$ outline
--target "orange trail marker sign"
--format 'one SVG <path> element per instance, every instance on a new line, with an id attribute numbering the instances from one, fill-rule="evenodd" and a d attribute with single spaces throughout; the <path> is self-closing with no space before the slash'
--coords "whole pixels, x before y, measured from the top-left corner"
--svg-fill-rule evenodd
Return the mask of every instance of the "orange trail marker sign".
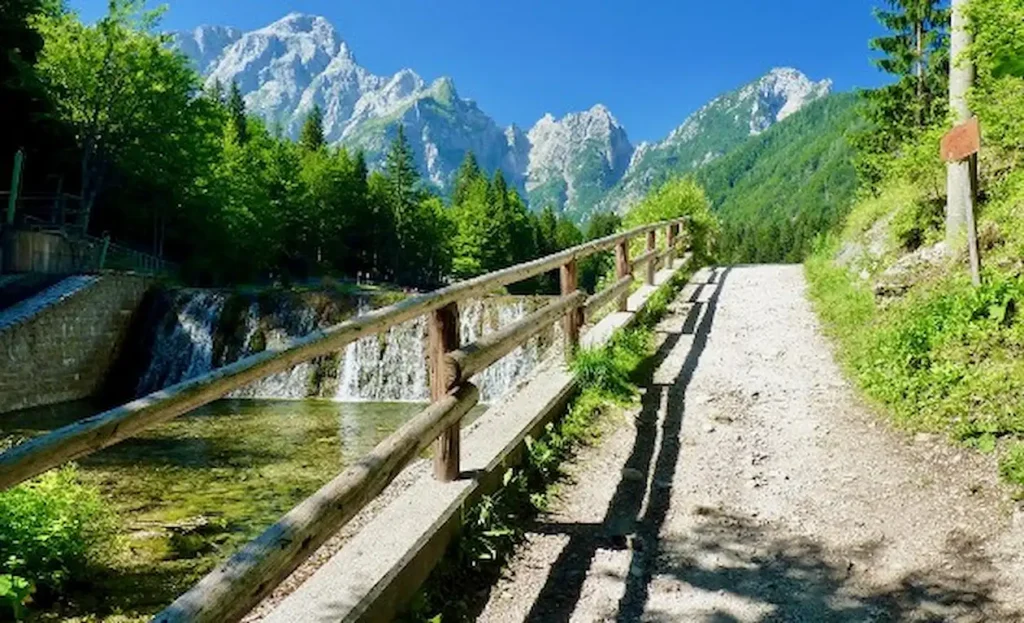
<path id="1" fill-rule="evenodd" d="M 942 138 L 940 152 L 944 161 L 949 162 L 960 161 L 980 152 L 980 126 L 977 117 L 973 117 L 967 121 L 956 126 Z"/>

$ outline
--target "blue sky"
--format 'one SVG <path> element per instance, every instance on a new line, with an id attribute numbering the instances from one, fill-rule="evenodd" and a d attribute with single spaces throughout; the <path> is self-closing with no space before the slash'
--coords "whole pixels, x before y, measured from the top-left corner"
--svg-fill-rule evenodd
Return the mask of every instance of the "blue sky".
<path id="1" fill-rule="evenodd" d="M 245 30 L 258 28 L 292 11 L 325 15 L 351 47 L 359 63 L 376 73 L 388 74 L 408 66 L 428 80 L 444 75 L 451 75 L 461 96 L 473 99 L 500 124 L 516 123 L 527 129 L 546 111 L 558 116 L 604 102 L 626 128 L 632 141 L 660 139 L 708 99 L 758 77 L 774 66 L 794 66 L 815 79 L 832 78 L 839 90 L 875 86 L 886 80 L 868 61 L 867 40 L 880 32 L 870 12 L 882 0 L 525 0 L 166 0 L 168 8 L 163 24 L 166 29 L 189 29 L 205 23 L 236 26 Z M 108 0 L 69 0 L 85 21 L 93 21 L 104 11 Z"/>

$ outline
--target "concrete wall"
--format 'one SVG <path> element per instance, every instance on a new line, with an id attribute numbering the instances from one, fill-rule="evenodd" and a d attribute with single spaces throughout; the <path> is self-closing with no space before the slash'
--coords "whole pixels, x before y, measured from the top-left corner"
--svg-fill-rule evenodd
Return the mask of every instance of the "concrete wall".
<path id="1" fill-rule="evenodd" d="M 102 275 L 85 277 L 70 277 L 30 299 L 0 313 L 0 412 L 88 397 L 99 391 L 111 366 L 115 361 L 128 331 L 132 315 L 150 283 L 148 278 L 130 275 Z"/>

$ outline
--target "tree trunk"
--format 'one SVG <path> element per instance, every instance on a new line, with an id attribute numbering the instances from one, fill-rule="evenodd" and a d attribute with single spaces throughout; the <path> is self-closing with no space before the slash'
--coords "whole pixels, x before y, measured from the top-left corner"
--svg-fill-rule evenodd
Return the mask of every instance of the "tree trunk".
<path id="1" fill-rule="evenodd" d="M 918 127 L 923 127 L 924 119 L 924 111 L 926 107 L 924 85 L 924 61 L 923 38 L 923 22 L 919 19 L 915 24 L 916 50 L 916 67 L 915 67 L 917 86 L 917 123 Z"/>
<path id="2" fill-rule="evenodd" d="M 953 0 L 951 15 L 950 52 L 949 105 L 955 123 L 963 123 L 972 116 L 967 101 L 967 94 L 974 81 L 974 69 L 964 54 L 971 41 L 967 20 L 964 11 L 967 0 Z M 946 245 L 951 253 L 962 240 L 966 223 L 966 214 L 969 204 L 971 182 L 970 167 L 967 161 L 947 163 Z"/>

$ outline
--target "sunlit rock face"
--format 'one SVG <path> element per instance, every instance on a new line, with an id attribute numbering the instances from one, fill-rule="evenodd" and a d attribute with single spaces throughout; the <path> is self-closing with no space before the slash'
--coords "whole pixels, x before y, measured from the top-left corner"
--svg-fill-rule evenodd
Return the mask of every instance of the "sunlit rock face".
<path id="1" fill-rule="evenodd" d="M 502 171 L 508 183 L 526 196 L 534 210 L 550 205 L 580 223 L 596 210 L 624 211 L 657 184 L 674 175 L 685 174 L 723 155 L 729 150 L 829 93 L 831 81 L 813 81 L 794 68 L 777 68 L 743 87 L 714 99 L 687 118 L 663 140 L 632 145 L 622 125 L 603 104 L 558 118 L 547 113 L 526 132 L 514 125 L 501 127 L 472 100 L 460 96 L 451 77 L 427 81 L 409 68 L 388 76 L 376 75 L 360 65 L 348 45 L 324 17 L 294 13 L 250 33 L 221 26 L 201 26 L 192 31 L 172 34 L 175 47 L 192 59 L 208 85 L 237 83 L 250 110 L 287 135 L 296 138 L 304 121 L 315 105 L 321 108 L 327 142 L 363 150 L 371 167 L 379 167 L 399 125 L 403 127 L 423 177 L 440 192 L 447 193 L 466 151 L 472 151 L 485 172 Z"/>

